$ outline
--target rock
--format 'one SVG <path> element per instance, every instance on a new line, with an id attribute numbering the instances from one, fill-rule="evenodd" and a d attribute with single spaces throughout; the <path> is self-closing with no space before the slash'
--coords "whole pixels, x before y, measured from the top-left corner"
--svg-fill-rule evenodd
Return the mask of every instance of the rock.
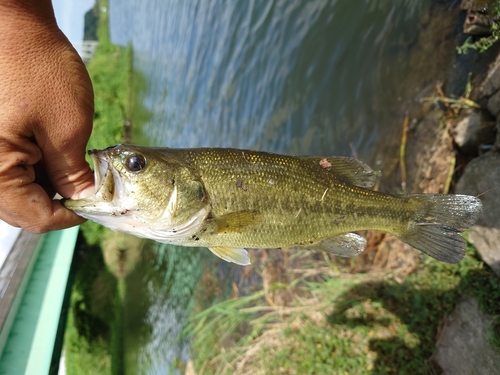
<path id="1" fill-rule="evenodd" d="M 500 230 L 497 228 L 491 228 L 480 226 L 474 226 L 470 232 L 469 237 L 480 254 L 483 261 L 490 266 L 495 273 L 500 277 Z"/>
<path id="2" fill-rule="evenodd" d="M 500 90 L 496 91 L 493 95 L 488 98 L 487 104 L 487 108 L 490 112 L 492 114 L 496 117 L 500 117 Z"/>
<path id="3" fill-rule="evenodd" d="M 494 0 L 462 0 L 460 6 L 461 9 L 464 10 L 476 12 L 487 13 L 494 13 L 495 9 L 495 4 Z"/>
<path id="4" fill-rule="evenodd" d="M 487 75 L 480 87 L 480 95 L 483 96 L 489 97 L 499 89 L 500 83 L 500 54 L 496 59 L 491 65 Z"/>
<path id="5" fill-rule="evenodd" d="M 469 233 L 469 237 L 474 243 L 474 245 L 484 261 L 500 276 L 500 153 L 494 152 L 490 152 L 472 160 L 467 166 L 455 189 L 457 194 L 467 194 L 476 196 L 480 196 L 484 206 L 482 215 L 476 224 L 471 229 Z"/>
<path id="6" fill-rule="evenodd" d="M 500 150 L 500 121 L 497 120 L 496 129 L 496 138 L 494 146 L 496 150 Z"/>
<path id="7" fill-rule="evenodd" d="M 492 26 L 498 17 L 495 10 L 495 0 L 462 0 L 460 8 L 467 11 L 467 15 L 464 23 L 463 30 L 465 34 L 478 35 L 487 35 L 491 34 Z"/>
<path id="8" fill-rule="evenodd" d="M 476 101 L 480 103 L 483 107 L 487 107 L 491 114 L 497 117 L 500 112 L 500 53 L 493 63 L 489 66 L 488 73 L 485 78 L 479 86 Z"/>
<path id="9" fill-rule="evenodd" d="M 483 226 L 494 228 L 500 228 L 500 153 L 494 152 L 489 152 L 474 159 L 468 164 L 460 180 L 457 185 L 456 192 L 462 194 L 479 195 L 484 205 L 484 210 L 482 215 L 477 224 Z"/>
<path id="10" fill-rule="evenodd" d="M 439 334 L 436 345 L 436 350 L 431 359 L 433 362 L 437 363 L 446 375 L 498 374 L 500 367 L 500 352 L 492 346 L 489 340 L 492 333 L 492 328 L 493 318 L 480 310 L 477 301 L 473 298 L 464 296 L 457 306 L 455 310 L 450 316 L 445 318 L 444 325 Z"/>
<path id="11" fill-rule="evenodd" d="M 417 123 L 409 130 L 407 135 L 406 154 L 413 157 L 405 157 L 407 174 L 406 187 L 408 192 L 442 193 L 446 191 L 446 181 L 451 169 L 453 169 L 455 161 L 455 156 L 452 139 L 447 130 L 440 129 L 440 124 L 442 117 L 442 112 L 436 108 L 427 113 L 423 119 Z"/>
<path id="12" fill-rule="evenodd" d="M 472 110 L 469 115 L 465 117 L 457 123 L 453 131 L 454 141 L 461 150 L 463 152 L 468 154 L 477 155 L 480 146 L 486 144 L 492 144 L 495 140 L 495 120 L 488 114 L 482 111 Z"/>

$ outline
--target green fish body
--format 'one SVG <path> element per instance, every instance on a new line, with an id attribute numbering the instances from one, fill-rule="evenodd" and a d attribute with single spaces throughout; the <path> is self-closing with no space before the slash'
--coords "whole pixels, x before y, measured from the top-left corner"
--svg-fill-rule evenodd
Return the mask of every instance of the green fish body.
<path id="1" fill-rule="evenodd" d="M 351 257 L 363 252 L 367 240 L 352 232 L 371 229 L 392 233 L 405 242 L 439 260 L 449 263 L 457 263 L 465 254 L 465 245 L 460 232 L 473 225 L 481 213 L 482 205 L 478 198 L 464 195 L 427 195 L 421 194 L 398 196 L 368 190 L 374 184 L 378 176 L 371 168 L 356 159 L 341 157 L 286 156 L 256 151 L 211 148 L 193 149 L 150 148 L 129 145 L 118 145 L 107 149 L 88 151 L 94 162 L 96 181 L 96 192 L 93 197 L 77 200 L 67 200 L 64 205 L 83 217 L 93 220 L 112 229 L 171 244 L 196 247 L 206 247 L 225 260 L 241 264 L 250 264 L 245 248 L 274 248 L 299 247 Z"/>

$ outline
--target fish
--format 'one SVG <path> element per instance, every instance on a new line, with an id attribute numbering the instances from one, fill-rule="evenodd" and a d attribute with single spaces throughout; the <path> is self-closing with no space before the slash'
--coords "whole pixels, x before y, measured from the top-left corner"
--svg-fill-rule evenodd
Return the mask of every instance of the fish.
<path id="1" fill-rule="evenodd" d="M 94 165 L 95 193 L 90 197 L 64 201 L 65 207 L 84 217 L 114 230 L 165 243 L 190 247 L 205 247 L 224 260 L 241 265 L 250 265 L 247 248 L 301 248 L 329 253 L 344 257 L 355 257 L 365 249 L 367 240 L 355 232 L 373 230 L 391 233 L 407 244 L 442 262 L 457 263 L 464 257 L 466 245 L 461 233 L 476 222 L 482 211 L 482 201 L 474 196 L 445 194 L 420 194 L 394 195 L 371 190 L 380 175 L 358 159 L 336 156 L 290 156 L 258 151 L 223 148 L 196 148 L 186 149 L 146 147 L 123 144 L 104 149 L 87 151 Z"/>

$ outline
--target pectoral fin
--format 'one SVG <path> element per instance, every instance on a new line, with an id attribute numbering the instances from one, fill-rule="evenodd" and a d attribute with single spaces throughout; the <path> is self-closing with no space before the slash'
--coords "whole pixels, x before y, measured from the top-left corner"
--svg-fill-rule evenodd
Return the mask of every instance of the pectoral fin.
<path id="1" fill-rule="evenodd" d="M 243 266 L 251 264 L 250 260 L 248 257 L 247 251 L 244 249 L 227 247 L 225 246 L 217 246 L 219 247 L 214 247 L 208 248 L 211 252 L 219 257 L 224 260 L 235 263 L 239 265 L 243 265 Z"/>
<path id="2" fill-rule="evenodd" d="M 363 252 L 366 246 L 366 239 L 354 233 L 350 233 L 341 235 L 325 239 L 315 244 L 306 247 L 310 250 L 325 252 L 344 257 L 354 257 L 358 255 Z"/>
<path id="3" fill-rule="evenodd" d="M 229 233 L 240 233 L 246 230 L 250 227 L 253 226 L 259 222 L 260 213 L 253 211 L 241 211 L 227 214 L 210 220 L 214 228 L 212 234 Z"/>

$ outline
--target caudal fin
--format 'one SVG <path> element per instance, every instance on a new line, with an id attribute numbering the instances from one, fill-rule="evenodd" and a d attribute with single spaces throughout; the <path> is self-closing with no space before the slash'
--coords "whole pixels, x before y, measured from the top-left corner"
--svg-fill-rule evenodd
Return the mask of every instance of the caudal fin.
<path id="1" fill-rule="evenodd" d="M 457 263 L 462 259 L 465 253 L 465 243 L 461 235 L 463 231 L 472 226 L 478 219 L 482 211 L 482 203 L 478 198 L 466 195 L 415 194 L 407 197 L 416 209 L 416 217 L 407 227 L 405 232 L 397 237 L 403 241 L 434 258 L 447 263 Z"/>

